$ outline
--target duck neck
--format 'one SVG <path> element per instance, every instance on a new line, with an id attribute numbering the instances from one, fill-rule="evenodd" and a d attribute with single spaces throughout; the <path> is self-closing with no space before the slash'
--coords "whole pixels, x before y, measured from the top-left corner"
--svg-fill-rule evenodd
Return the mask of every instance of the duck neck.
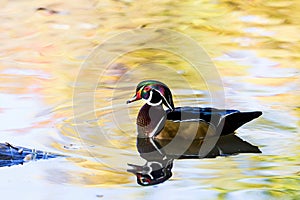
<path id="1" fill-rule="evenodd" d="M 165 124 L 166 118 L 166 112 L 163 108 L 162 104 L 161 104 L 154 106 L 150 106 L 152 105 L 145 104 L 140 110 L 137 119 L 137 123 L 138 137 L 153 137 L 155 136 L 161 131 Z"/>

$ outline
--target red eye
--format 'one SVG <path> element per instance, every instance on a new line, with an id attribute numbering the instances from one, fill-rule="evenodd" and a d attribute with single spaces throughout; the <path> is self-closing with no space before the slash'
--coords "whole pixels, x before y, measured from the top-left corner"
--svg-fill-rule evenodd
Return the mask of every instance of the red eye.
<path id="1" fill-rule="evenodd" d="M 146 87 L 145 86 L 144 91 L 146 91 L 146 92 L 150 90 L 150 87 Z"/>

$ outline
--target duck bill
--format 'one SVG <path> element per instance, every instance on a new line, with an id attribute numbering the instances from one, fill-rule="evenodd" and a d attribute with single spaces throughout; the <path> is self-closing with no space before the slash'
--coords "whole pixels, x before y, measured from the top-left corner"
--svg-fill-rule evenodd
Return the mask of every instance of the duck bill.
<path id="1" fill-rule="evenodd" d="M 136 95 L 130 99 L 126 102 L 128 104 L 141 99 L 142 98 L 138 95 Z"/>
<path id="2" fill-rule="evenodd" d="M 137 175 L 138 174 L 142 174 L 143 170 L 143 166 L 136 165 L 128 163 L 127 165 L 132 168 L 128 169 L 127 168 L 127 172 L 133 173 L 133 174 Z"/>

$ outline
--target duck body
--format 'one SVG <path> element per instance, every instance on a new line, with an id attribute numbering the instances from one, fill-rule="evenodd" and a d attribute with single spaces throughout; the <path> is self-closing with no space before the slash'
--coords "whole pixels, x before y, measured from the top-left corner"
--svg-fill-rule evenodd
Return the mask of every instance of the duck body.
<path id="1" fill-rule="evenodd" d="M 161 105 L 157 106 L 152 106 L 145 104 L 140 110 L 137 118 L 138 134 L 139 137 L 154 137 L 158 139 L 165 139 L 169 140 L 174 138 L 176 136 L 186 139 L 190 138 L 197 139 L 202 139 L 206 136 L 212 136 L 226 135 L 232 133 L 241 126 L 250 121 L 258 117 L 262 114 L 260 111 L 248 112 L 241 112 L 237 110 L 225 110 L 213 108 L 189 107 L 178 107 L 173 110 L 167 110 L 165 111 Z"/>
<path id="2" fill-rule="evenodd" d="M 235 110 L 231 110 L 211 108 L 193 107 L 175 107 L 173 103 L 171 91 L 166 85 L 158 81 L 150 80 L 139 83 L 136 89 L 136 95 L 131 99 L 127 103 L 142 99 L 146 100 L 146 104 L 139 111 L 137 119 L 137 123 L 138 137 L 145 137 L 170 140 L 176 136 L 185 139 L 202 139 L 207 136 L 215 136 L 226 135 L 232 133 L 241 126 L 250 121 L 262 115 L 262 111 L 242 112 Z M 168 109 L 166 111 L 163 107 L 164 104 Z"/>

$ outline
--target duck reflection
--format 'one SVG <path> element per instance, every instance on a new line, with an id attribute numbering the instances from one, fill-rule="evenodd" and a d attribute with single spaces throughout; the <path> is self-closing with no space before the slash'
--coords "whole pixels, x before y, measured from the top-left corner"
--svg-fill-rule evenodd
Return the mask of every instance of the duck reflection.
<path id="1" fill-rule="evenodd" d="M 147 186 L 159 184 L 164 182 L 170 178 L 172 174 L 173 163 L 175 159 L 193 159 L 214 158 L 218 156 L 226 156 L 235 155 L 241 153 L 261 153 L 258 147 L 253 145 L 233 134 L 229 135 L 221 136 L 216 143 L 216 138 L 211 138 L 207 140 L 203 140 L 185 141 L 187 142 L 181 140 L 180 143 L 171 144 L 171 140 L 165 140 L 150 138 L 137 138 L 137 148 L 139 153 L 142 158 L 146 160 L 145 164 L 141 166 L 132 164 L 127 164 L 131 168 L 126 170 L 136 175 L 138 184 L 143 186 Z M 212 143 L 216 144 L 205 153 L 205 145 L 213 144 Z M 178 150 L 185 146 L 187 147 L 183 153 Z"/>

